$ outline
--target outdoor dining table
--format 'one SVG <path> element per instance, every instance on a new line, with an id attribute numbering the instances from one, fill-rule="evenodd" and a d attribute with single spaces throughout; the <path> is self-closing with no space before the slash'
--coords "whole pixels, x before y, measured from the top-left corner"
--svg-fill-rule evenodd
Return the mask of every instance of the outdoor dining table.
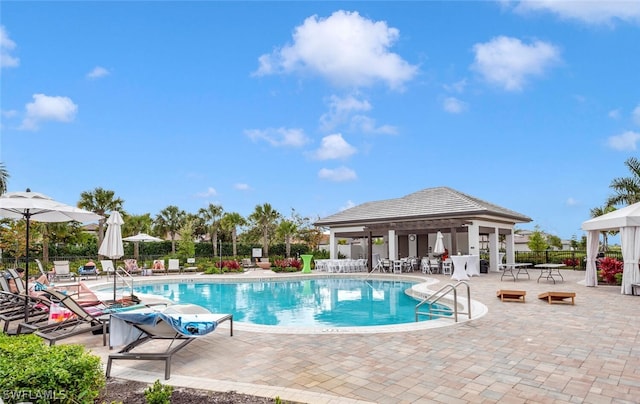
<path id="1" fill-rule="evenodd" d="M 466 271 L 466 265 L 468 260 L 470 256 L 468 255 L 452 255 L 450 257 L 453 263 L 454 269 L 451 278 L 459 281 L 466 280 L 470 279 Z"/>
<path id="2" fill-rule="evenodd" d="M 560 268 L 565 267 L 565 264 L 559 264 L 548 263 L 544 264 L 538 264 L 533 267 L 541 270 L 540 276 L 538 278 L 537 283 L 545 274 L 547 280 L 552 279 L 555 285 L 556 281 L 554 275 L 560 277 L 563 282 L 564 280 L 560 272 Z M 554 272 L 555 269 L 555 274 Z"/>
<path id="3" fill-rule="evenodd" d="M 504 276 L 509 276 L 513 278 L 514 282 L 516 281 L 521 272 L 527 275 L 530 280 L 530 276 L 526 268 L 532 265 L 532 263 L 507 263 L 502 265 L 503 272 L 501 276 L 501 281 Z M 514 275 L 513 271 L 517 268 L 518 269 L 517 273 Z"/>

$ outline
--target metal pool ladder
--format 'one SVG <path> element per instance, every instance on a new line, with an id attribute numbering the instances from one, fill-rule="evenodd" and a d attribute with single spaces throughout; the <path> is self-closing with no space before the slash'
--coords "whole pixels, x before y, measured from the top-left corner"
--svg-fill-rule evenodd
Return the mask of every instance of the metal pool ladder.
<path id="1" fill-rule="evenodd" d="M 434 317 L 450 317 L 450 308 L 444 308 L 434 307 L 437 302 L 445 296 L 452 292 L 453 292 L 453 310 L 455 322 L 458 322 L 458 316 L 459 312 L 458 307 L 458 295 L 457 291 L 460 286 L 465 286 L 467 293 L 467 311 L 459 314 L 467 315 L 470 320 L 471 318 L 471 295 L 469 283 L 465 281 L 460 281 L 455 284 L 449 284 L 445 285 L 435 292 L 418 303 L 415 308 L 415 321 L 417 322 L 420 315 L 427 315 L 431 319 Z M 427 303 L 428 311 L 424 312 L 420 312 L 420 307 Z"/>

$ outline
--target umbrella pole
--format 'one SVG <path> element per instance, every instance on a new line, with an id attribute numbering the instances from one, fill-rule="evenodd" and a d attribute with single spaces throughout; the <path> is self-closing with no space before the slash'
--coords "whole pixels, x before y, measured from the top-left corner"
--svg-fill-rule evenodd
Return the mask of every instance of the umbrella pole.
<path id="1" fill-rule="evenodd" d="M 117 261 L 113 260 L 115 261 L 114 268 L 114 276 L 113 293 L 113 301 L 115 304 L 116 298 L 116 285 L 117 267 Z"/>
<path id="2" fill-rule="evenodd" d="M 26 218 L 26 253 L 25 276 L 25 292 L 27 296 L 25 296 L 24 315 L 25 322 L 28 322 L 29 312 L 29 287 L 28 283 L 29 279 L 29 248 L 30 226 L 30 213 L 27 209 Z M 17 280 L 14 281 L 17 282 Z"/>

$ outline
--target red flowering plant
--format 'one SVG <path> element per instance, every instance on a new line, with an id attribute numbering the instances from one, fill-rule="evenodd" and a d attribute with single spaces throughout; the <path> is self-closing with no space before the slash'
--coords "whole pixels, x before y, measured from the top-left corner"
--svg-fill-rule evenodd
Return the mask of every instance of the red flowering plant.
<path id="1" fill-rule="evenodd" d="M 274 260 L 274 264 L 275 268 L 273 270 L 277 272 L 293 272 L 301 270 L 303 264 L 300 260 L 296 259 L 284 258 L 286 259 L 278 259 Z"/>
<path id="2" fill-rule="evenodd" d="M 617 279 L 616 274 L 621 274 L 623 271 L 623 262 L 614 258 L 606 257 L 599 260 L 599 269 L 600 267 L 599 275 L 605 283 L 614 284 L 618 283 Z"/>
<path id="3" fill-rule="evenodd" d="M 580 260 L 577 258 L 567 258 L 563 260 L 563 264 L 567 266 L 575 267 L 580 266 Z"/>
<path id="4" fill-rule="evenodd" d="M 222 271 L 225 272 L 241 272 L 243 271 L 241 267 L 240 263 L 234 260 L 223 260 L 222 262 Z M 221 263 L 219 261 L 215 264 L 217 268 L 221 268 Z"/>

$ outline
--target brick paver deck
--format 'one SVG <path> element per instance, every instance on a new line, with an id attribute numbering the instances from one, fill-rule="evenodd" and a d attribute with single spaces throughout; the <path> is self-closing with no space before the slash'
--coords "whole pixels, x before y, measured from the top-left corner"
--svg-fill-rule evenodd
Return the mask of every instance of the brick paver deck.
<path id="1" fill-rule="evenodd" d="M 470 279 L 472 298 L 485 304 L 489 311 L 480 318 L 444 327 L 402 332 L 355 334 L 276 334 L 252 332 L 238 322 L 232 338 L 225 332 L 216 332 L 194 342 L 174 357 L 170 384 L 224 391 L 228 390 L 311 403 L 338 403 L 361 402 L 390 403 L 438 402 L 449 403 L 640 403 L 640 297 L 620 295 L 620 287 L 604 286 L 588 288 L 579 283 L 585 277 L 582 271 L 562 270 L 565 281 L 555 284 L 537 278 L 500 281 L 500 273 L 489 273 Z M 496 296 L 497 289 L 524 289 L 530 297 L 549 291 L 576 292 L 575 305 L 550 305 L 538 299 L 532 299 L 523 304 L 502 303 Z M 151 382 L 164 379 L 162 362 L 114 361 L 112 376 Z M 110 351 L 101 346 L 101 336 L 86 335 L 73 340 L 87 345 L 104 360 Z M 451 281 L 448 276 L 431 275 L 440 282 L 430 287 L 434 290 Z"/>

